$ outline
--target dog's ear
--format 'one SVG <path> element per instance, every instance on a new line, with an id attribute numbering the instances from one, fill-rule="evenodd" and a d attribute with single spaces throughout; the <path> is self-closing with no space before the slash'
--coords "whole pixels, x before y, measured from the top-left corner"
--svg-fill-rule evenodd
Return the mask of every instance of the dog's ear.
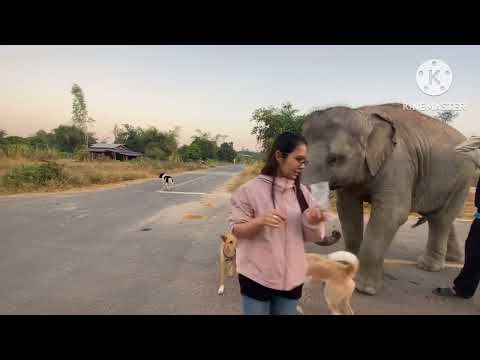
<path id="1" fill-rule="evenodd" d="M 222 242 L 225 242 L 227 240 L 227 236 L 223 234 L 221 235 L 220 236 L 221 240 L 222 238 Z"/>

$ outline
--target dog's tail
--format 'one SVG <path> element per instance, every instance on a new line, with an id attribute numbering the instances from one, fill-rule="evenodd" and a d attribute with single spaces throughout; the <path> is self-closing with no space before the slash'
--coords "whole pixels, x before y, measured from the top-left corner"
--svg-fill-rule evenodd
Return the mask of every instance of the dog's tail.
<path id="1" fill-rule="evenodd" d="M 346 263 L 346 275 L 353 278 L 357 272 L 359 267 L 359 261 L 357 257 L 352 253 L 345 251 L 338 251 L 332 253 L 328 255 L 328 259 L 339 262 L 344 263 Z"/>

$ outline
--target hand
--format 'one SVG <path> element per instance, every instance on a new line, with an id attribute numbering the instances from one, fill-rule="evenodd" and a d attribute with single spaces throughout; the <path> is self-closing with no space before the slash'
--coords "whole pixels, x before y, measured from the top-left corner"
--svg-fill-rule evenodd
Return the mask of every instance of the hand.
<path id="1" fill-rule="evenodd" d="M 324 209 L 316 208 L 310 208 L 305 211 L 305 215 L 308 223 L 312 225 L 316 225 L 322 222 L 325 222 L 331 220 L 334 215 L 329 211 Z"/>
<path id="2" fill-rule="evenodd" d="M 281 224 L 286 221 L 286 215 L 284 214 L 280 211 L 276 209 L 273 209 L 265 214 L 256 218 L 255 221 L 259 224 L 263 226 L 268 226 L 276 228 L 280 227 Z"/>

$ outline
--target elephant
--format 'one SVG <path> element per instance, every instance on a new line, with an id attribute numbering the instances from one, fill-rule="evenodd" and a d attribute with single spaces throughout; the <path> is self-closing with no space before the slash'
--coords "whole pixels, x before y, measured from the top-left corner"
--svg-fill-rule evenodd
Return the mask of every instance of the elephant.
<path id="1" fill-rule="evenodd" d="M 445 266 L 445 261 L 462 261 L 463 253 L 455 233 L 454 222 L 464 205 L 472 181 L 476 174 L 474 163 L 455 151 L 455 146 L 467 138 L 450 126 L 420 112 L 408 109 L 400 102 L 351 108 L 347 106 L 337 106 L 314 111 L 306 115 L 302 129 L 302 133 L 308 142 L 310 157 L 309 165 L 303 170 L 302 181 L 308 185 L 328 181 L 329 188 L 336 191 L 338 212 L 346 249 L 359 257 L 360 267 L 356 282 L 357 291 L 374 296 L 383 286 L 384 257 L 399 227 L 406 222 L 411 212 L 416 212 L 422 216 L 418 224 L 428 221 L 428 238 L 425 252 L 417 259 L 417 267 L 426 271 L 441 271 Z M 363 201 L 371 204 L 371 214 L 364 233 Z"/>

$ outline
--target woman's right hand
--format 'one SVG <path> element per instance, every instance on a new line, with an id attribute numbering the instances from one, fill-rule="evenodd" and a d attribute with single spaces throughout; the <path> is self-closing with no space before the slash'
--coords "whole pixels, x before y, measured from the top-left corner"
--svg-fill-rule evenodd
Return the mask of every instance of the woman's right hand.
<path id="1" fill-rule="evenodd" d="M 256 218 L 255 219 L 256 223 L 263 226 L 268 226 L 276 228 L 280 227 L 281 224 L 286 221 L 286 215 L 282 212 L 277 209 L 273 209 L 265 214 Z"/>

